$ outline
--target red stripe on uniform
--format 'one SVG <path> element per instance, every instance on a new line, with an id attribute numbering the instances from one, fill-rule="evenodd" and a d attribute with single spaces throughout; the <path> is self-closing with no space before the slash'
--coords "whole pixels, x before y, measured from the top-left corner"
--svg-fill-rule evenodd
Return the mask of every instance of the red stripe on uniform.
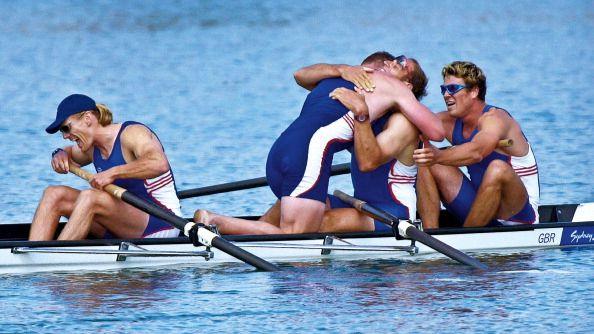
<path id="1" fill-rule="evenodd" d="M 532 169 L 537 169 L 537 165 L 531 165 L 533 166 L 526 167 L 514 168 L 514 171 L 518 172 Z"/>
<path id="2" fill-rule="evenodd" d="M 173 178 L 170 174 L 169 177 L 166 178 L 161 180 L 158 182 L 153 183 L 147 186 L 146 188 L 149 190 L 157 188 L 159 188 L 165 183 L 170 183 L 173 179 Z"/>

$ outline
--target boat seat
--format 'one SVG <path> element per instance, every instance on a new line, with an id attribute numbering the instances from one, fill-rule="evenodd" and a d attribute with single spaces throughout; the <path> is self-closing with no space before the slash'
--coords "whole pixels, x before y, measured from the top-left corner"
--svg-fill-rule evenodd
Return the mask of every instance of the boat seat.
<path id="1" fill-rule="evenodd" d="M 559 205 L 544 205 L 539 207 L 539 213 L 540 219 L 538 220 L 542 223 L 547 222 L 572 222 L 578 204 L 561 204 Z"/>

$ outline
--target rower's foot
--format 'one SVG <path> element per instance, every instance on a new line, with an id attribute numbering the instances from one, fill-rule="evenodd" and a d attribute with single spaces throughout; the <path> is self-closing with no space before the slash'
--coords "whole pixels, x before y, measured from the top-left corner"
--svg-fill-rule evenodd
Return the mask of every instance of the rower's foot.
<path id="1" fill-rule="evenodd" d="M 208 210 L 198 209 L 200 210 L 196 210 L 194 214 L 194 222 L 196 223 L 200 223 L 206 225 L 211 225 L 210 222 L 210 212 L 206 211 Z"/>

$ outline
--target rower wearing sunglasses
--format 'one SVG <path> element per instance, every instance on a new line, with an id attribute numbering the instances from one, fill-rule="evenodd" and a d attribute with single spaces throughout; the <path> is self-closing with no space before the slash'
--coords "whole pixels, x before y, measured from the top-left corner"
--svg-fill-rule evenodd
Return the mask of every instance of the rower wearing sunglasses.
<path id="1" fill-rule="evenodd" d="M 530 145 L 523 133 L 519 124 L 506 110 L 487 104 L 485 98 L 487 88 L 485 75 L 479 67 L 469 62 L 456 61 L 443 67 L 442 74 L 444 82 L 440 89 L 448 110 L 438 114 L 446 131 L 446 137 L 454 146 L 444 150 L 438 150 L 425 139 L 423 148 L 415 150 L 413 157 L 420 168 L 417 187 L 419 210 L 425 228 L 437 228 L 441 200 L 448 211 L 458 219 L 460 226 L 471 227 L 538 223 L 539 185 L 537 164 Z M 497 143 L 503 139 L 513 139 L 513 146 L 500 148 Z M 461 172 L 460 167 L 467 167 L 469 178 Z"/>
<path id="2" fill-rule="evenodd" d="M 195 221 L 217 226 L 222 234 L 268 234 L 317 232 L 325 229 L 347 230 L 353 228 L 345 224 L 355 225 L 354 229 L 362 229 L 358 219 L 352 224 L 350 220 L 340 226 L 323 227 L 329 225 L 324 223 L 329 180 L 333 154 L 352 145 L 353 130 L 360 126 L 370 128 L 371 121 L 377 120 L 388 111 L 396 107 L 406 112 L 420 124 L 425 127 L 432 138 L 440 141 L 443 137 L 443 130 L 438 118 L 415 98 L 415 93 L 423 92 L 426 81 L 413 79 L 421 75 L 420 66 L 412 59 L 407 62 L 405 57 L 395 57 L 385 52 L 371 54 L 364 60 L 363 65 L 377 67 L 377 71 L 369 74 L 369 82 L 364 82 L 366 88 L 355 92 L 353 83 L 359 85 L 353 77 L 347 80 L 337 73 L 337 65 L 319 64 L 303 68 L 295 73 L 295 78 L 300 85 L 311 90 L 300 115 L 287 130 L 281 134 L 270 151 L 267 166 L 267 178 L 271 189 L 280 200 L 256 222 L 225 216 L 204 210 L 196 210 L 194 217 Z M 391 135 L 398 137 L 404 133 L 415 141 L 419 140 L 415 127 L 411 126 Z M 387 168 L 380 183 L 385 188 L 389 187 Z M 374 229 L 374 222 L 370 219 L 364 228 Z M 416 168 L 408 166 L 407 172 L 416 172 Z M 399 123 L 407 120 L 404 118 L 390 122 Z M 390 195 L 386 195 L 387 201 L 394 204 Z M 374 89 L 371 85 L 371 78 L 376 85 Z M 409 184 L 413 198 L 414 188 Z M 437 134 L 431 131 L 432 127 L 437 129 Z M 410 158 L 409 165 L 414 164 Z"/>
<path id="3" fill-rule="evenodd" d="M 343 88 L 332 93 L 332 97 L 339 100 L 350 110 L 351 126 L 348 132 L 353 140 L 353 146 L 351 150 L 351 177 L 355 197 L 402 219 L 416 219 L 416 201 L 415 184 L 417 169 L 412 158 L 412 153 L 417 144 L 420 129 L 434 140 L 443 140 L 443 129 L 438 118 L 427 107 L 410 108 L 410 105 L 422 106 L 419 102 L 426 93 L 427 78 L 420 65 L 416 60 L 402 55 L 395 57 L 386 52 L 379 52 L 370 56 L 359 66 L 317 64 L 302 69 L 296 73 L 296 81 L 305 88 L 314 86 L 322 79 L 333 76 L 339 76 L 354 83 L 359 91 L 366 91 L 372 95 L 365 96 Z M 333 195 L 328 194 L 329 209 L 325 212 L 320 232 L 385 231 L 391 229 L 386 225 L 359 212 Z M 373 94 L 383 94 L 376 90 L 376 84 L 371 77 L 372 72 L 388 73 L 403 83 L 400 89 L 393 89 L 389 94 L 400 102 L 386 113 L 378 114 L 373 106 L 374 100 Z M 407 94 L 409 99 L 403 98 Z"/>
<path id="4" fill-rule="evenodd" d="M 60 217 L 68 217 L 68 221 L 58 236 L 58 240 L 69 240 L 84 239 L 90 234 L 98 238 L 106 238 L 177 237 L 180 231 L 160 219 L 153 217 L 110 195 L 100 189 L 109 184 L 115 184 L 146 200 L 154 203 L 171 211 L 177 215 L 181 214 L 173 176 L 169 163 L 159 140 L 152 130 L 138 122 L 128 121 L 121 124 L 112 124 L 112 113 L 105 105 L 96 103 L 92 98 L 79 94 L 74 94 L 65 98 L 58 106 L 55 121 L 45 129 L 50 135 L 60 131 L 64 139 L 72 141 L 76 144 L 57 149 L 52 153 L 51 166 L 57 173 L 68 173 L 70 164 L 82 166 L 92 163 L 97 172 L 90 181 L 92 189 L 82 191 L 66 186 L 51 186 L 46 189 L 35 213 L 29 236 L 29 240 L 52 240 L 56 233 Z"/>

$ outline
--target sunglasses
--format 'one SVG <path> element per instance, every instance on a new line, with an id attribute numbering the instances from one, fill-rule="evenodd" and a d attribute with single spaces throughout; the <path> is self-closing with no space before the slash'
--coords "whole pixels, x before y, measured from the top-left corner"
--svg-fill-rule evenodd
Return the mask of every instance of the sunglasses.
<path id="1" fill-rule="evenodd" d="M 446 85 L 440 85 L 441 91 L 442 96 L 443 94 L 444 96 L 447 91 L 450 95 L 453 95 L 465 88 L 469 88 L 467 86 L 458 84 L 450 84 Z"/>
<path id="2" fill-rule="evenodd" d="M 63 134 L 69 134 L 71 130 L 71 126 L 72 122 L 67 123 L 69 124 L 65 124 L 61 126 L 60 125 L 59 131 Z"/>
<path id="3" fill-rule="evenodd" d="M 406 68 L 407 60 L 408 58 L 404 55 L 401 55 L 397 57 L 396 56 L 395 61 L 399 64 L 404 68 L 405 66 Z"/>
<path id="4" fill-rule="evenodd" d="M 71 120 L 70 122 L 61 126 L 60 125 L 59 131 L 63 134 L 69 134 L 71 130 L 71 126 L 72 122 Z M 81 113 L 80 112 L 79 119 L 83 117 L 86 113 L 86 111 Z"/>

